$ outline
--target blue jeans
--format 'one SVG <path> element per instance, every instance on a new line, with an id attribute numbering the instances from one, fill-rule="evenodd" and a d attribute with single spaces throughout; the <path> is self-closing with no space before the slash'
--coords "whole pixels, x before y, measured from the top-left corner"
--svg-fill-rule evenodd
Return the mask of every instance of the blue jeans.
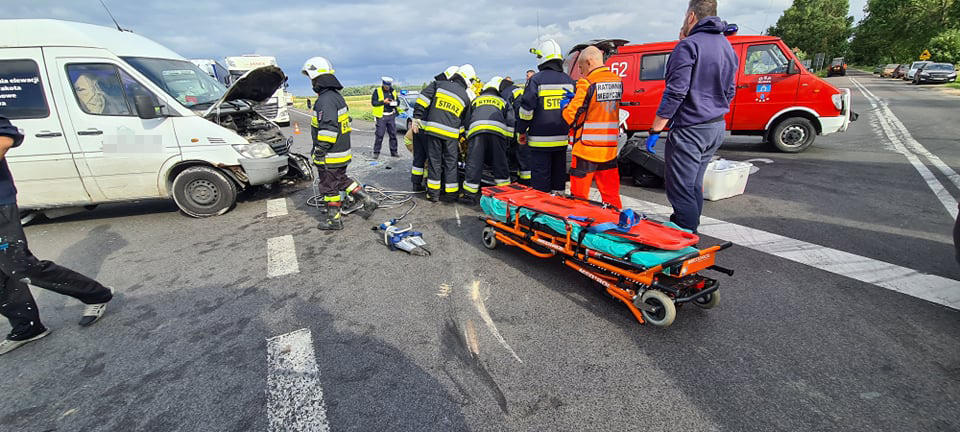
<path id="1" fill-rule="evenodd" d="M 665 148 L 665 183 L 666 195 L 674 210 L 671 221 L 683 228 L 697 232 L 703 205 L 703 179 L 707 166 L 722 142 L 725 135 L 725 121 L 695 125 L 670 129 Z"/>

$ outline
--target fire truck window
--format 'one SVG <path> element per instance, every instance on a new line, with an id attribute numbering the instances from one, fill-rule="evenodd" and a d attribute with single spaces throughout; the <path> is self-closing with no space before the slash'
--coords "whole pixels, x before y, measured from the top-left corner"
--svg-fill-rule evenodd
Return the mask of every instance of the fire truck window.
<path id="1" fill-rule="evenodd" d="M 664 53 L 660 54 L 656 54 L 644 55 L 641 60 L 640 80 L 661 80 L 665 79 L 666 64 L 669 58 L 669 53 Z"/>
<path id="2" fill-rule="evenodd" d="M 747 51 L 745 70 L 745 75 L 787 74 L 789 63 L 786 57 L 776 44 L 751 45 Z"/>

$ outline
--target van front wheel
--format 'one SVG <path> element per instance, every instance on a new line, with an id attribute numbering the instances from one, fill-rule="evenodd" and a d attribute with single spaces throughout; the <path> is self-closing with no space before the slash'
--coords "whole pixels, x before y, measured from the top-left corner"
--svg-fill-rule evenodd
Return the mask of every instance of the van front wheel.
<path id="1" fill-rule="evenodd" d="M 814 126 L 810 120 L 802 117 L 792 117 L 779 122 L 769 135 L 769 140 L 779 151 L 787 153 L 799 153 L 805 151 L 814 142 L 817 132 Z"/>
<path id="2" fill-rule="evenodd" d="M 177 175 L 173 182 L 173 193 L 174 199 L 179 208 L 186 214 L 196 218 L 223 215 L 235 204 L 237 196 L 237 186 L 223 173 L 213 168 L 204 166 L 195 166 L 187 169 Z"/>

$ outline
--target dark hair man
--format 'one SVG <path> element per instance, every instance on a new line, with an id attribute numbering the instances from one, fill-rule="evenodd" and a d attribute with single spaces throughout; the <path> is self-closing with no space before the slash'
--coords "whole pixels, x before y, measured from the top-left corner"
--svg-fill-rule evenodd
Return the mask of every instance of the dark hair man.
<path id="1" fill-rule="evenodd" d="M 680 40 L 669 57 L 666 73 L 666 88 L 649 134 L 660 134 L 669 124 L 670 130 L 665 147 L 665 190 L 674 212 L 670 220 L 684 228 L 697 231 L 703 206 L 702 185 L 706 168 L 725 136 L 725 117 L 735 93 L 735 79 L 738 62 L 737 56 L 723 33 L 727 24 L 717 16 L 717 0 L 690 0 L 680 33 Z"/>
<path id="2" fill-rule="evenodd" d="M 26 283 L 78 299 L 86 305 L 80 322 L 80 326 L 89 326 L 103 317 L 107 304 L 113 297 L 113 290 L 92 279 L 49 261 L 40 261 L 30 251 L 21 224 L 16 198 L 16 189 L 5 156 L 8 150 L 23 143 L 24 135 L 4 117 L 0 117 L 0 313 L 9 320 L 12 330 L 6 338 L 0 342 L 0 355 L 5 354 L 23 345 L 47 336 L 50 332 L 40 321 L 36 303 Z"/>

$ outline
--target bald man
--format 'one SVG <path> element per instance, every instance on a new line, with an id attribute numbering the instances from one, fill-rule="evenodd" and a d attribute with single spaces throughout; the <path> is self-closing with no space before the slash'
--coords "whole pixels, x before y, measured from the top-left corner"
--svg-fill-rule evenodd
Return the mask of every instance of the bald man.
<path id="1" fill-rule="evenodd" d="M 616 157 L 619 131 L 619 109 L 622 96 L 622 83 L 619 76 L 611 72 L 604 64 L 603 54 L 597 47 L 591 46 L 583 50 L 578 59 L 578 67 L 582 77 L 577 81 L 575 94 L 562 102 L 564 118 L 570 126 L 573 146 L 573 158 L 570 171 L 570 191 L 572 195 L 588 199 L 591 185 L 595 179 L 604 202 L 620 208 L 622 204 L 619 192 L 619 175 Z"/>

